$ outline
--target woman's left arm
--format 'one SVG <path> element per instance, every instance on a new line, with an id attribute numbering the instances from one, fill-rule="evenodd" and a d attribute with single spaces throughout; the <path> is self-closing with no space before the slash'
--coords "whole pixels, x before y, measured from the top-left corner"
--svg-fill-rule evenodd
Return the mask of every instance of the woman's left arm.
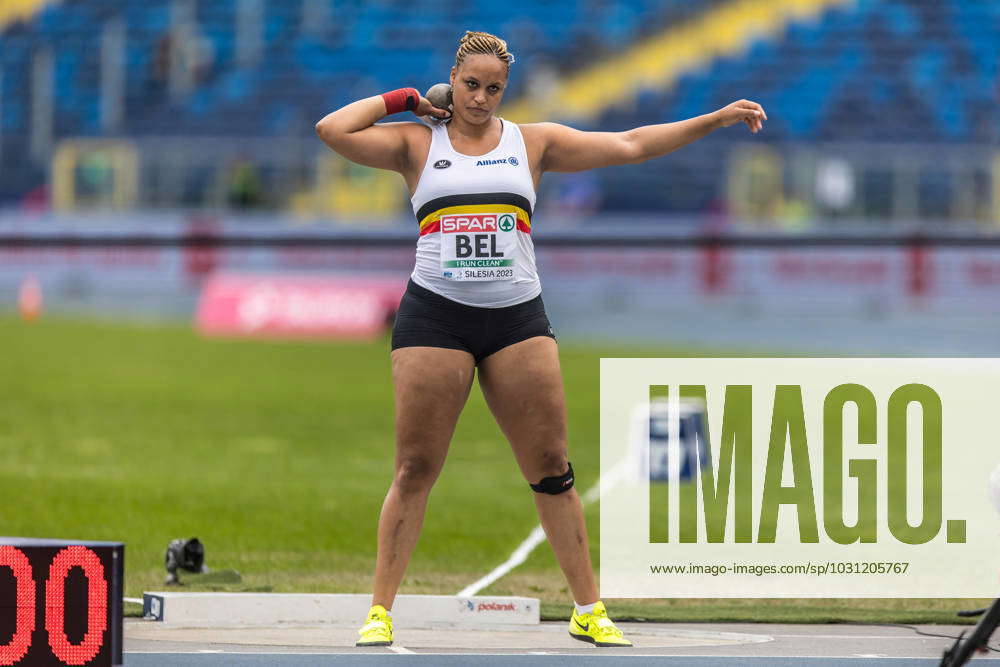
<path id="1" fill-rule="evenodd" d="M 767 117 L 761 105 L 747 100 L 740 100 L 712 113 L 678 122 L 644 126 L 623 132 L 585 132 L 554 123 L 538 123 L 537 127 L 544 146 L 541 161 L 542 171 L 572 172 L 608 166 L 640 163 L 672 152 L 722 127 L 727 127 L 741 121 L 746 123 L 752 133 L 759 131 Z"/>

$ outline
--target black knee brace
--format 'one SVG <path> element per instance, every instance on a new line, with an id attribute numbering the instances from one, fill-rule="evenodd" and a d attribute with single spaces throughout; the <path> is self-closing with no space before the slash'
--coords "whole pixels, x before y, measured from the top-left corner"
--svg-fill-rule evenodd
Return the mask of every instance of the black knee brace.
<path id="1" fill-rule="evenodd" d="M 557 495 L 567 491 L 573 487 L 574 483 L 574 475 L 571 463 L 568 462 L 568 468 L 567 472 L 560 476 L 543 478 L 538 484 L 529 484 L 533 491 L 552 495 Z"/>

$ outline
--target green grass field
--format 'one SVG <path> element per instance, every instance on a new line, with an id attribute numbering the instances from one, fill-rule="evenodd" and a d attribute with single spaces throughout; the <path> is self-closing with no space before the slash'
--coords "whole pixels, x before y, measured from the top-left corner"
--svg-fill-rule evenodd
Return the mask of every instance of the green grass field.
<path id="1" fill-rule="evenodd" d="M 191 585 L 191 589 L 302 592 L 369 592 L 374 558 L 377 513 L 392 475 L 393 437 L 387 339 L 364 344 L 203 340 L 185 326 L 143 325 L 48 319 L 29 324 L 0 318 L 0 376 L 5 400 L 0 405 L 0 484 L 4 499 L 1 534 L 126 542 L 126 596 L 163 588 L 163 551 L 172 538 L 197 536 L 205 543 L 210 567 L 239 569 L 243 583 Z M 532 498 L 477 389 L 462 417 L 442 476 L 431 496 L 427 519 L 401 592 L 453 594 L 504 560 L 537 523 Z M 955 622 L 953 611 L 986 601 L 870 600 L 721 600 L 611 601 L 612 613 L 618 617 L 674 620 Z M 677 356 L 694 351 L 607 349 L 563 345 L 561 353 L 568 398 L 571 450 L 580 488 L 588 488 L 598 477 L 598 361 L 601 356 Z M 546 617 L 566 617 L 572 600 L 547 545 L 541 546 L 526 563 L 485 592 L 540 596 Z M 598 513 L 596 504 L 586 508 L 594 561 L 598 562 Z"/>

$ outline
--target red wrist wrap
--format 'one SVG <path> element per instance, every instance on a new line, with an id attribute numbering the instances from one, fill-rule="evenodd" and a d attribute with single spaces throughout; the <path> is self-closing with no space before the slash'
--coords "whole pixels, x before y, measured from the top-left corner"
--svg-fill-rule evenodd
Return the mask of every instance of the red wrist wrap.
<path id="1" fill-rule="evenodd" d="M 415 109 L 419 103 L 420 95 L 416 89 L 410 87 L 390 91 L 381 95 L 384 101 L 386 107 L 387 115 Z"/>

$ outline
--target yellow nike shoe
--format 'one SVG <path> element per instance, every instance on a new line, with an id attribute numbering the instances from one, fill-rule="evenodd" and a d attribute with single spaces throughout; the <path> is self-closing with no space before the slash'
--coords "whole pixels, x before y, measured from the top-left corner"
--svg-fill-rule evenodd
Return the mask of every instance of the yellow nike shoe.
<path id="1" fill-rule="evenodd" d="M 590 643 L 600 647 L 631 647 L 632 643 L 624 638 L 622 633 L 608 616 L 603 602 L 598 601 L 591 613 L 577 614 L 575 607 L 569 626 L 569 634 L 573 638 Z"/>
<path id="2" fill-rule="evenodd" d="M 380 605 L 373 605 L 369 612 L 366 623 L 358 632 L 361 638 L 355 643 L 357 647 L 390 646 L 393 640 L 393 630 L 391 617 L 386 609 Z"/>

